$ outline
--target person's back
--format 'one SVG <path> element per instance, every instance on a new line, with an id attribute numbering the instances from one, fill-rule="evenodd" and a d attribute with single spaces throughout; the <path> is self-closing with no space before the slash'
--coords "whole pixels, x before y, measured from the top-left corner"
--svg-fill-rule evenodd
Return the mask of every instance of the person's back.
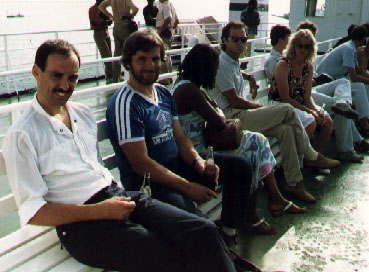
<path id="1" fill-rule="evenodd" d="M 350 67 L 352 62 L 357 62 L 356 57 L 356 51 L 355 46 L 351 40 L 342 44 L 331 51 L 327 53 L 318 65 L 315 72 L 319 75 L 325 73 L 335 78 L 336 79 L 344 77 L 348 73 L 347 67 Z"/>
<path id="2" fill-rule="evenodd" d="M 148 5 L 144 7 L 143 12 L 144 17 L 146 26 L 156 27 L 156 19 L 159 9 L 153 4 L 154 0 L 148 0 Z"/>

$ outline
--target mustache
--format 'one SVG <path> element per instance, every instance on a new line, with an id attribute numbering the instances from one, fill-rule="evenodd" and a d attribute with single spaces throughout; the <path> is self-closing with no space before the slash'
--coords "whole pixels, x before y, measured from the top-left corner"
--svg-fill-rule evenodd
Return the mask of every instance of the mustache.
<path id="1" fill-rule="evenodd" d="M 55 88 L 54 87 L 53 92 L 60 92 L 68 94 L 73 92 L 73 90 L 74 89 L 70 88 L 67 90 L 66 91 L 60 88 Z"/>

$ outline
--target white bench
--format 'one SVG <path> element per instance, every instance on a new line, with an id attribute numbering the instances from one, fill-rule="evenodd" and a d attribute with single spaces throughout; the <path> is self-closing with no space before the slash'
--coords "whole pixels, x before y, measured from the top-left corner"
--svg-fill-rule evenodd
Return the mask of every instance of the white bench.
<path id="1" fill-rule="evenodd" d="M 64 249 L 62 249 L 54 227 L 43 227 L 27 225 L 0 239 L 0 272 L 11 271 L 25 271 L 29 272 L 34 271 L 67 272 L 75 272 L 79 271 L 83 272 L 102 271 L 104 270 L 89 267 L 78 262 Z M 220 188 L 218 188 L 218 198 L 213 200 L 200 206 L 201 210 L 209 215 L 213 219 L 220 217 L 222 193 Z M 0 198 L 0 218 L 7 216 L 18 210 L 13 195 L 11 194 L 4 197 Z M 107 139 L 105 127 L 105 121 L 101 121 L 97 123 L 98 127 L 98 142 Z M 110 170 L 116 167 L 115 155 L 113 154 L 104 158 L 105 166 Z M 0 175 L 6 175 L 6 171 L 2 151 L 0 151 Z"/>
<path id="2" fill-rule="evenodd" d="M 60 242 L 53 227 L 41 227 L 28 225 L 15 231 L 4 237 L 0 238 L 0 272 L 11 271 L 50 271 L 54 272 L 58 271 L 62 272 L 66 271 L 70 272 L 85 271 L 83 272 L 98 271 L 104 271 L 84 265 L 76 261 L 66 250 L 61 248 Z M 209 215 L 212 220 L 220 217 L 221 208 L 222 190 L 218 187 L 218 198 L 199 206 L 201 210 Z M 18 211 L 13 194 L 8 195 L 0 198 L 0 218 L 8 216 Z M 265 105 L 267 102 L 267 80 L 263 70 L 253 73 L 260 87 L 257 98 L 258 102 Z M 98 130 L 98 142 L 108 139 L 106 132 L 105 125 L 105 120 L 97 122 Z M 115 154 L 104 157 L 105 166 L 110 170 L 116 168 Z M 276 141 L 271 140 L 271 148 L 278 161 L 279 155 L 279 150 Z M 5 163 L 0 150 L 0 175 L 6 175 Z M 246 97 L 251 100 L 250 96 Z"/>

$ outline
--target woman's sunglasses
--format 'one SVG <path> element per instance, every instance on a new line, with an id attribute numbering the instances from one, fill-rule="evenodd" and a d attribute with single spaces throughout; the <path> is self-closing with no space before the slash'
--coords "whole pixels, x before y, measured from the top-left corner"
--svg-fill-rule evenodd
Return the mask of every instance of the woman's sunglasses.
<path id="1" fill-rule="evenodd" d="M 232 36 L 231 38 L 232 42 L 237 43 L 239 41 L 243 42 L 241 43 L 246 43 L 247 39 L 247 37 L 236 37 Z"/>
<path id="2" fill-rule="evenodd" d="M 306 50 L 311 50 L 312 48 L 312 44 L 307 44 L 297 43 L 296 46 L 298 49 L 302 49 L 304 48 Z"/>

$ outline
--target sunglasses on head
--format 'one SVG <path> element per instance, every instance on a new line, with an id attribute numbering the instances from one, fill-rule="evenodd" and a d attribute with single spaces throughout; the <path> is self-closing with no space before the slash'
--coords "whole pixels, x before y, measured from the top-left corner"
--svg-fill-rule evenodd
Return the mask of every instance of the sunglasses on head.
<path id="1" fill-rule="evenodd" d="M 232 36 L 231 38 L 232 42 L 237 43 L 239 41 L 243 42 L 241 43 L 246 43 L 247 39 L 247 37 L 236 37 Z"/>
<path id="2" fill-rule="evenodd" d="M 311 50 L 312 48 L 312 44 L 307 44 L 297 43 L 296 46 L 298 49 L 302 49 L 304 48 L 306 50 Z"/>

